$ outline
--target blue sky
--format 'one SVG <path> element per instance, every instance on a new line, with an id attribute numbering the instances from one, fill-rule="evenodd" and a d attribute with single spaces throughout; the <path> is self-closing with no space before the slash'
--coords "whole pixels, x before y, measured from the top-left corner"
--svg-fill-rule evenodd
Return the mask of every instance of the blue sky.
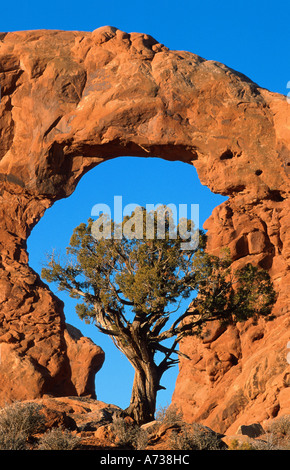
<path id="1" fill-rule="evenodd" d="M 268 2 L 264 1 L 190 1 L 130 1 L 122 2 L 109 0 L 102 2 L 52 0 L 42 4 L 34 0 L 27 2 L 14 1 L 12 6 L 7 2 L 1 5 L 0 32 L 35 29 L 54 29 L 91 31 L 101 26 L 111 25 L 127 32 L 141 32 L 149 34 L 172 50 L 187 50 L 208 59 L 219 61 L 248 76 L 262 87 L 284 94 L 288 93 L 287 84 L 290 79 L 289 60 L 290 43 L 289 32 L 289 3 L 285 1 Z M 200 204 L 200 220 L 201 224 L 209 217 L 213 208 L 226 199 L 214 194 L 200 184 L 194 168 L 181 163 L 171 163 L 156 159 L 119 158 L 102 164 L 84 176 L 73 195 L 69 198 L 58 202 L 48 210 L 31 235 L 28 241 L 31 266 L 39 272 L 46 252 L 53 248 L 64 251 L 74 227 L 89 217 L 93 205 L 101 202 L 111 205 L 114 195 L 122 195 L 124 204 L 131 203 L 144 204 L 148 202 Z M 58 294 L 66 303 L 65 312 L 67 321 L 81 330 L 83 334 L 90 337 L 106 351 L 106 362 L 96 377 L 96 387 L 98 399 L 124 407 L 129 404 L 133 375 L 132 369 L 128 362 L 112 344 L 109 338 L 97 332 L 95 327 L 86 325 L 75 316 L 73 302 L 63 294 Z M 165 406 L 170 402 L 178 369 L 174 368 L 165 375 L 162 384 L 167 387 L 167 391 L 159 391 L 158 405 Z"/>
<path id="2" fill-rule="evenodd" d="M 158 0 L 136 1 L 128 0 L 124 2 L 116 0 L 97 1 L 55 0 L 43 3 L 36 1 L 15 0 L 13 3 L 1 2 L 0 32 L 33 29 L 55 29 L 91 31 L 101 26 L 110 25 L 127 32 L 143 32 L 151 35 L 171 49 L 191 51 L 205 58 L 219 61 L 245 74 L 260 85 L 273 91 L 284 93 L 289 78 L 289 2 L 285 0 L 242 0 L 236 1 L 196 0 L 162 1 Z"/>
<path id="3" fill-rule="evenodd" d="M 191 213 L 191 204 L 199 204 L 200 227 L 210 215 L 214 207 L 223 202 L 226 198 L 219 195 L 215 195 L 206 187 L 201 185 L 195 167 L 179 162 L 168 162 L 157 158 L 143 159 L 131 157 L 122 157 L 102 163 L 89 172 L 82 178 L 73 194 L 68 198 L 57 202 L 48 210 L 32 232 L 28 240 L 28 248 L 30 264 L 37 272 L 41 272 L 42 267 L 46 260 L 46 253 L 55 250 L 59 253 L 64 254 L 74 228 L 82 222 L 86 222 L 91 215 L 92 208 L 96 204 L 107 204 L 114 215 L 114 196 L 122 196 L 123 209 L 128 204 L 137 204 L 143 206 L 147 204 L 175 204 L 178 208 L 180 204 L 186 204 L 188 209 L 188 217 Z M 56 286 L 51 286 L 52 290 L 65 302 L 65 313 L 67 322 L 80 329 L 84 336 L 88 336 L 105 351 L 106 359 L 101 371 L 96 375 L 96 390 L 98 399 L 109 403 L 113 403 L 123 408 L 129 404 L 134 372 L 128 361 L 114 345 L 109 337 L 98 332 L 94 326 L 86 324 L 78 318 L 74 310 L 77 302 L 73 300 L 64 292 L 58 292 Z M 158 406 L 167 406 L 170 402 L 178 372 L 177 366 L 168 371 L 164 376 L 161 384 L 166 387 L 165 391 L 161 390 L 158 394 Z M 184 303 L 183 308 L 188 305 Z"/>

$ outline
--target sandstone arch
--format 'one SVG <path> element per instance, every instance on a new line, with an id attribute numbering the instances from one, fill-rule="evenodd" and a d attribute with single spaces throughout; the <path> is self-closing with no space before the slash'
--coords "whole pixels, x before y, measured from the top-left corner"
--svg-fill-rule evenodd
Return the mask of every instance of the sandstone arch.
<path id="1" fill-rule="evenodd" d="M 170 50 L 149 36 L 137 33 L 128 34 L 109 26 L 92 32 L 40 31 L 7 33 L 0 36 L 0 69 L 1 91 L 0 116 L 0 159 L 1 207 L 0 237 L 1 253 L 0 266 L 1 358 L 0 399 L 38 397 L 45 393 L 56 395 L 92 393 L 91 377 L 103 361 L 103 352 L 75 334 L 73 340 L 69 339 L 61 304 L 28 266 L 26 239 L 32 229 L 47 208 L 58 199 L 70 195 L 83 174 L 105 159 L 121 156 L 156 156 L 170 160 L 179 160 L 196 166 L 201 182 L 214 192 L 229 196 L 229 200 L 215 210 L 207 223 L 210 237 L 209 249 L 217 253 L 222 246 L 229 245 L 236 263 L 251 261 L 269 269 L 279 294 L 275 312 L 277 317 L 272 324 L 247 325 L 232 334 L 214 331 L 210 342 L 183 344 L 193 356 L 191 364 L 201 363 L 197 376 L 191 366 L 182 364 L 174 399 L 182 405 L 189 419 L 198 418 L 224 430 L 256 408 L 257 419 L 265 419 L 289 409 L 289 366 L 286 360 L 286 347 L 290 321 L 287 299 L 289 287 L 289 199 L 290 134 L 289 127 L 289 105 L 285 97 L 263 89 L 246 77 L 217 62 L 209 61 L 188 52 Z M 76 383 L 76 363 L 82 344 L 90 351 L 86 376 L 81 383 Z M 192 396 L 183 398 L 183 385 L 188 380 L 200 382 L 199 391 L 192 387 Z M 186 409 L 185 401 L 193 404 L 190 410 Z M 222 403 L 216 398 L 222 394 L 224 398 Z"/>

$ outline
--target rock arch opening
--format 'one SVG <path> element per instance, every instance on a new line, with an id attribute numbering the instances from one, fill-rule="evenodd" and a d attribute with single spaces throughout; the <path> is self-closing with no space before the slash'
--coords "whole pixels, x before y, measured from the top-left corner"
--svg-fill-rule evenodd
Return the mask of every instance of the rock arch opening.
<path id="1" fill-rule="evenodd" d="M 267 266 L 279 294 L 275 311 L 277 318 L 270 328 L 260 325 L 262 339 L 254 346 L 251 341 L 251 328 L 243 330 L 243 345 L 246 338 L 251 346 L 242 351 L 243 370 L 263 371 L 250 383 L 247 373 L 238 373 L 236 378 L 220 363 L 216 368 L 217 374 L 210 373 L 206 363 L 201 362 L 195 388 L 184 384 L 192 383 L 193 369 L 183 365 L 174 400 L 185 410 L 189 402 L 188 419 L 200 419 L 222 432 L 243 416 L 254 417 L 258 421 L 264 419 L 264 410 L 279 409 L 279 413 L 289 408 L 284 371 L 286 361 L 277 363 L 277 351 L 285 351 L 288 332 L 283 322 L 289 322 L 289 172 L 290 136 L 288 124 L 289 104 L 284 96 L 263 89 L 243 75 L 221 64 L 185 51 L 173 51 L 146 34 L 127 33 L 111 27 L 104 27 L 92 32 L 42 31 L 7 33 L 2 38 L 0 57 L 1 61 L 0 146 L 0 294 L 1 326 L 0 401 L 30 399 L 49 393 L 54 396 L 76 393 L 77 378 L 83 373 L 76 354 L 82 341 L 76 334 L 73 342 L 67 342 L 61 304 L 29 266 L 26 248 L 26 240 L 31 230 L 53 202 L 70 195 L 83 174 L 105 159 L 120 156 L 156 157 L 193 163 L 203 184 L 215 193 L 230 197 L 228 201 L 215 209 L 207 222 L 210 252 L 217 253 L 223 246 L 229 246 L 235 263 L 242 265 L 248 262 Z M 218 350 L 223 338 L 219 338 L 210 348 Z M 239 332 L 235 330 L 235 345 L 239 347 Z M 72 364 L 74 364 L 74 386 L 71 379 Z M 264 403 L 260 411 L 255 410 L 257 403 Z M 271 393 L 266 397 L 263 391 L 269 387 Z M 208 345 L 204 345 L 205 359 Z M 267 356 L 273 358 L 265 364 Z"/>
<path id="2" fill-rule="evenodd" d="M 201 184 L 195 168 L 191 165 L 177 161 L 171 162 L 158 158 L 120 157 L 105 162 L 90 170 L 80 181 L 74 192 L 69 198 L 56 202 L 45 214 L 32 232 L 28 240 L 29 264 L 36 272 L 40 273 L 42 264 L 45 260 L 45 251 L 55 250 L 64 253 L 74 228 L 82 222 L 86 222 L 91 215 L 91 210 L 96 203 L 104 203 L 112 207 L 114 196 L 122 196 L 124 206 L 128 204 L 144 205 L 149 204 L 187 204 L 189 217 L 191 204 L 199 204 L 199 210 L 200 228 L 216 206 L 225 201 L 226 197 L 214 194 L 206 187 Z M 96 376 L 96 393 L 99 400 L 114 404 L 125 408 L 129 402 L 133 379 L 133 369 L 125 357 L 115 347 L 110 338 L 98 332 L 93 325 L 88 326 L 78 318 L 74 310 L 76 302 L 65 293 L 59 292 L 55 286 L 50 285 L 50 289 L 64 302 L 64 310 L 67 323 L 78 329 L 103 349 L 105 353 L 105 362 L 101 369 Z M 179 367 L 175 367 L 164 376 L 163 383 L 167 390 L 158 392 L 158 402 L 161 407 L 170 403 Z"/>

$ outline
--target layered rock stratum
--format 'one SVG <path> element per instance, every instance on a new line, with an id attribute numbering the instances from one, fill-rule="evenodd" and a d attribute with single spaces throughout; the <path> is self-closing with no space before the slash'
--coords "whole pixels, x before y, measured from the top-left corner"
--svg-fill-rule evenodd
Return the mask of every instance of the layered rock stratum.
<path id="1" fill-rule="evenodd" d="M 29 266 L 26 241 L 34 226 L 53 202 L 71 195 L 82 175 L 103 161 L 120 156 L 159 157 L 170 161 L 179 160 L 196 167 L 201 183 L 214 192 L 228 196 L 228 200 L 215 209 L 205 226 L 209 239 L 208 249 L 216 254 L 228 246 L 237 267 L 251 261 L 269 271 L 278 294 L 273 321 L 251 322 L 224 330 L 215 325 L 203 339 L 186 339 L 181 347 L 192 358 L 181 362 L 173 400 L 180 407 L 188 421 L 198 420 L 220 431 L 255 421 L 259 422 L 290 412 L 290 366 L 287 360 L 290 321 L 289 302 L 289 267 L 290 249 L 289 224 L 290 106 L 285 96 L 263 89 L 243 75 L 220 63 L 183 51 L 173 51 L 146 34 L 124 32 L 109 26 L 90 32 L 75 32 L 38 30 L 0 34 L 0 76 L 1 92 L 0 115 L 0 331 L 1 353 L 0 376 L 0 402 L 38 398 L 43 396 L 94 395 L 93 376 L 103 363 L 104 352 L 65 323 L 62 304 Z"/>

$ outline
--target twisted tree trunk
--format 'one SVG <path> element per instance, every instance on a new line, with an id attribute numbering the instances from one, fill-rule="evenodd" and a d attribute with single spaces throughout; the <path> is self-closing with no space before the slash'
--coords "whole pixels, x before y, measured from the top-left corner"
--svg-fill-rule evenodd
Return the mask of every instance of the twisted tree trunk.
<path id="1" fill-rule="evenodd" d="M 137 366 L 135 366 L 135 373 L 130 404 L 126 411 L 138 424 L 143 424 L 154 420 L 156 405 L 156 399 L 160 380 L 155 363 L 144 363 Z"/>

